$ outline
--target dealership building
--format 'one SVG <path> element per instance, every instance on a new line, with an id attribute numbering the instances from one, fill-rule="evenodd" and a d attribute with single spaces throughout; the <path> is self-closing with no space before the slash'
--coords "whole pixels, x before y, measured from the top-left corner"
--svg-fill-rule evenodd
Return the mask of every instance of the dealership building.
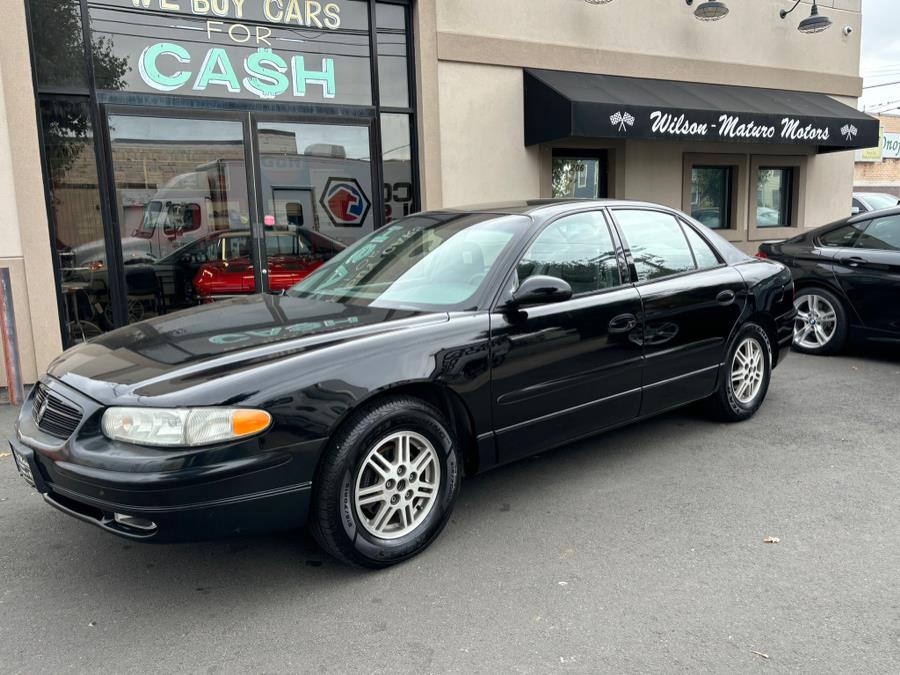
<path id="1" fill-rule="evenodd" d="M 292 273 L 292 256 L 336 242 L 348 243 L 412 211 L 492 201 L 558 196 L 627 198 L 657 202 L 686 211 L 748 252 L 764 239 L 781 238 L 849 214 L 856 151 L 879 144 L 879 121 L 858 112 L 861 0 L 819 0 L 816 9 L 806 0 L 783 18 L 793 1 L 575 0 L 6 0 L 0 4 L 0 197 L 6 206 L 0 222 L 0 263 L 10 269 L 24 380 L 31 383 L 63 348 L 106 331 L 219 296 L 280 290 Z"/>

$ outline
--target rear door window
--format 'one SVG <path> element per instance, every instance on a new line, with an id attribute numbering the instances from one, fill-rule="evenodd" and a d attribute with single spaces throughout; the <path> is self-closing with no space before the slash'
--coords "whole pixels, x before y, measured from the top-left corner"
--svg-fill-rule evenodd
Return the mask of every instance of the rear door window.
<path id="1" fill-rule="evenodd" d="M 862 249 L 900 251 L 900 215 L 877 218 L 869 222 L 868 226 L 856 241 L 855 247 Z"/>
<path id="2" fill-rule="evenodd" d="M 705 269 L 717 266 L 720 262 L 718 257 L 711 247 L 693 228 L 682 222 L 682 227 L 694 254 L 695 261 L 699 269 Z"/>
<path id="3" fill-rule="evenodd" d="M 841 226 L 820 235 L 819 240 L 820 244 L 826 247 L 838 248 L 843 247 L 852 248 L 870 221 L 861 221 L 863 222 L 849 223 Z"/>
<path id="4" fill-rule="evenodd" d="M 693 270 L 697 268 L 687 239 L 677 219 L 670 214 L 652 210 L 634 209 L 615 209 L 614 214 L 633 258 L 639 281 L 647 281 Z"/>

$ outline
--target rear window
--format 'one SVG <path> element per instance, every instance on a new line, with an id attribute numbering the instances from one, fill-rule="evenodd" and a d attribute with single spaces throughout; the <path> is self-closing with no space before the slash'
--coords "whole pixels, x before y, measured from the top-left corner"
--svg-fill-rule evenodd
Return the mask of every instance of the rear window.
<path id="1" fill-rule="evenodd" d="M 826 247 L 853 247 L 857 240 L 868 224 L 868 220 L 863 222 L 848 223 L 820 235 L 819 240 L 820 244 Z"/>

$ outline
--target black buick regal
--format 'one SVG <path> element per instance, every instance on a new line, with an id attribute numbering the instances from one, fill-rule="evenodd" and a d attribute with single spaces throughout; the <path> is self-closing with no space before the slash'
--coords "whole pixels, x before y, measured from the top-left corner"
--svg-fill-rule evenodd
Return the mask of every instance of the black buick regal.
<path id="1" fill-rule="evenodd" d="M 417 214 L 384 227 L 350 247 L 281 296 L 249 296 L 133 324 L 67 351 L 50 366 L 23 406 L 12 445 L 20 473 L 57 509 L 120 536 L 153 543 L 309 525 L 319 543 L 336 558 L 370 567 L 386 566 L 416 554 L 437 537 L 449 518 L 463 476 L 696 401 L 728 421 L 751 417 L 765 399 L 772 371 L 792 343 L 793 279 L 783 264 L 748 257 L 683 213 L 652 204 L 616 201 L 537 201 Z"/>

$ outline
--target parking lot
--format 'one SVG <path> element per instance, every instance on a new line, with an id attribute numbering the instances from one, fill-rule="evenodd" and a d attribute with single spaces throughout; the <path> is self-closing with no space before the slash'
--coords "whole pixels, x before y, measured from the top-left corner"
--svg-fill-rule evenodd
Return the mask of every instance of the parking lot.
<path id="1" fill-rule="evenodd" d="M 900 435 L 900 356 L 857 354 L 833 358 L 791 356 L 775 373 L 767 402 L 754 420 L 738 425 L 721 425 L 690 412 L 674 413 L 467 480 L 451 523 L 431 549 L 408 563 L 377 573 L 348 568 L 321 555 L 307 534 L 296 532 L 191 545 L 145 546 L 118 539 L 52 510 L 17 477 L 11 456 L 0 461 L 0 672 L 531 672 L 564 671 L 855 672 L 900 672 Z M 4 434 L 12 433 L 13 411 L 6 407 L 0 425 Z"/>

